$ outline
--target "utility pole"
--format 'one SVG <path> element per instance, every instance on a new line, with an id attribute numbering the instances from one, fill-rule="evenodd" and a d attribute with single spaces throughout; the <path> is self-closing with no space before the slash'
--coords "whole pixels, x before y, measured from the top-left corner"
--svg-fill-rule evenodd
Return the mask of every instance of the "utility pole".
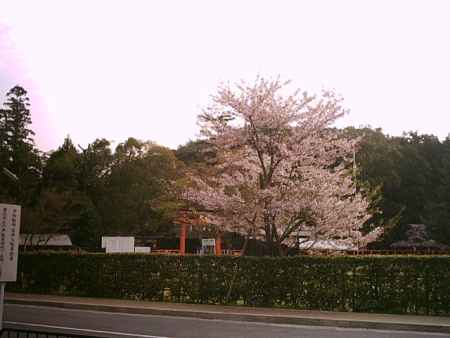
<path id="1" fill-rule="evenodd" d="M 355 197 L 357 193 L 357 178 L 356 176 L 357 172 L 356 155 L 355 146 L 353 146 L 353 178 L 355 187 L 354 189 L 354 193 Z M 359 251 L 360 247 L 360 234 L 361 233 L 357 232 L 357 251 Z"/>

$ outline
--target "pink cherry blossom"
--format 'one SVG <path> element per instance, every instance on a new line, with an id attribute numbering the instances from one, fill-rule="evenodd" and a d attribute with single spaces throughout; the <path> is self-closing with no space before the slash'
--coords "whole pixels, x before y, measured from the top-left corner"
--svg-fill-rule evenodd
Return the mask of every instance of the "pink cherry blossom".
<path id="1" fill-rule="evenodd" d="M 191 172 L 192 184 L 185 194 L 186 199 L 211 211 L 209 221 L 223 231 L 236 231 L 246 235 L 262 238 L 270 245 L 279 247 L 283 244 L 297 243 L 299 231 L 310 234 L 308 240 L 340 239 L 361 247 L 377 238 L 382 230 L 377 228 L 365 236 L 360 229 L 370 219 L 369 202 L 362 193 L 356 189 L 351 173 L 352 154 L 359 141 L 344 138 L 338 130 L 331 128 L 332 124 L 347 112 L 342 105 L 342 99 L 332 91 L 323 91 L 320 95 L 314 96 L 296 91 L 290 94 L 286 91 L 290 83 L 258 78 L 253 86 L 242 82 L 234 88 L 228 85 L 220 86 L 211 103 L 198 118 L 202 136 L 209 142 L 217 154 L 217 161 L 212 172 L 207 175 Z"/>

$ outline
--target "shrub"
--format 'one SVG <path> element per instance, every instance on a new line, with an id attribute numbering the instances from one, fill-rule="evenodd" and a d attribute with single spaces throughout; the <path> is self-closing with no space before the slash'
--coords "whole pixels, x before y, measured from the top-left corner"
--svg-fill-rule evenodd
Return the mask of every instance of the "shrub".
<path id="1" fill-rule="evenodd" d="M 242 304 L 256 306 L 267 306 L 317 310 L 444 315 L 450 315 L 450 256 L 407 256 L 317 257 L 305 256 L 280 258 L 262 257 L 168 256 L 129 254 L 84 254 L 31 252 L 20 254 L 18 281 L 7 286 L 10 291 L 78 296 L 103 297 L 162 301 L 164 288 L 170 288 L 173 301 L 180 302 L 214 304 Z M 227 293 L 233 279 L 233 287 L 227 299 Z"/>

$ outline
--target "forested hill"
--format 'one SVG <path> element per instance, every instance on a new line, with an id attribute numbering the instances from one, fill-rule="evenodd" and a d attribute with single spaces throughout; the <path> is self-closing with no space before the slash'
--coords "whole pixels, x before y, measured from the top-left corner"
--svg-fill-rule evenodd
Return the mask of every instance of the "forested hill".
<path id="1" fill-rule="evenodd" d="M 399 239 L 403 239 L 407 224 L 422 223 L 426 224 L 432 238 L 442 243 L 450 244 L 450 138 L 440 141 L 436 136 L 421 134 L 414 132 L 406 133 L 402 136 L 389 136 L 384 134 L 381 129 L 359 128 L 361 129 L 347 128 L 348 133 L 362 136 L 361 146 L 356 155 L 358 177 L 360 181 L 368 185 L 373 190 L 379 188 L 379 200 L 377 204 L 383 213 L 377 219 L 386 229 L 386 234 L 383 239 L 383 244 L 388 244 Z"/>
<path id="2" fill-rule="evenodd" d="M 0 103 L 0 159 L 0 167 L 8 168 L 20 178 L 20 182 L 14 182 L 4 175 L 0 175 L 0 202 L 16 202 L 23 206 L 22 233 L 69 233 L 76 245 L 92 250 L 99 246 L 101 234 L 124 234 L 145 235 L 173 232 L 172 217 L 182 205 L 179 196 L 186 182 L 185 173 L 187 168 L 214 165 L 214 153 L 205 151 L 205 141 L 190 141 L 175 151 L 148 141 L 141 141 L 131 137 L 113 148 L 108 140 L 99 137 L 85 148 L 78 147 L 68 136 L 59 148 L 49 153 L 41 153 L 34 144 L 29 103 L 26 91 L 20 87 L 14 87 Z M 450 138 L 441 141 L 436 136 L 411 133 L 398 137 L 387 136 L 380 129 L 360 128 L 348 128 L 343 131 L 348 135 L 362 138 L 356 153 L 356 173 L 360 188 L 366 190 L 373 200 L 373 208 L 382 211 L 372 220 L 385 227 L 385 235 L 376 245 L 382 248 L 404 237 L 407 223 L 425 223 L 428 227 L 431 237 L 445 244 L 450 245 Z"/>

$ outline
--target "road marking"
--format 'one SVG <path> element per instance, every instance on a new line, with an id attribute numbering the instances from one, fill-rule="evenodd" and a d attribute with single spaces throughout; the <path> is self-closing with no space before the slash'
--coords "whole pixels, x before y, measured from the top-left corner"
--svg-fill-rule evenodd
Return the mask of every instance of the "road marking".
<path id="1" fill-rule="evenodd" d="M 94 310 L 88 310 L 72 308 L 60 308 L 52 306 L 31 305 L 10 303 L 6 303 L 7 306 L 31 308 L 54 310 L 72 312 L 86 312 L 105 315 L 114 316 L 150 317 L 165 319 L 169 318 L 184 321 L 197 321 L 216 322 L 228 324 L 239 324 L 274 327 L 299 328 L 313 330 L 329 330 L 357 332 L 365 331 L 383 333 L 397 334 L 420 335 L 426 334 L 429 336 L 440 336 L 449 337 L 448 333 L 434 332 L 428 332 L 404 330 L 369 329 L 365 328 L 338 327 L 334 326 L 323 326 L 298 324 L 269 323 L 253 321 L 243 321 L 223 319 L 210 319 L 175 315 L 163 315 L 151 314 L 114 312 Z M 142 337 L 154 337 L 161 338 L 156 336 L 144 336 Z M 163 338 L 170 338 L 168 337 L 160 337 Z"/>
<path id="2" fill-rule="evenodd" d="M 38 327 L 54 329 L 72 330 L 74 331 L 90 333 L 111 334 L 116 335 L 136 337 L 147 338 L 169 338 L 171 337 L 160 336 L 148 335 L 133 333 L 122 332 L 108 331 L 88 329 L 75 328 L 69 327 L 57 326 L 41 324 L 28 323 L 24 322 L 4 321 L 4 324 L 17 325 L 29 326 L 34 327 Z"/>

